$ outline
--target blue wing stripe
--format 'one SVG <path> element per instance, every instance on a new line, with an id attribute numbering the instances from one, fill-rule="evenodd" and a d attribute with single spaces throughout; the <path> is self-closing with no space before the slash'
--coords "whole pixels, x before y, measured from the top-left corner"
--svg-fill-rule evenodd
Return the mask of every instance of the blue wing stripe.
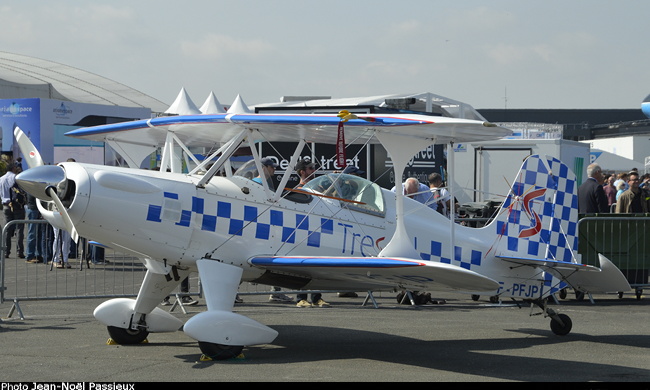
<path id="1" fill-rule="evenodd" d="M 388 268 L 411 267 L 424 266 L 422 262 L 414 260 L 369 257 L 365 258 L 351 257 L 352 258 L 336 257 L 256 257 L 249 260 L 250 264 L 262 267 L 279 266 L 323 267 L 337 267 L 360 268 Z"/>
<path id="2" fill-rule="evenodd" d="M 230 123 L 243 124 L 313 125 L 337 125 L 341 119 L 333 115 L 328 116 L 312 115 L 286 115 L 240 114 L 214 114 L 212 115 L 195 115 L 179 116 L 159 117 L 148 120 L 142 120 L 97 126 L 77 129 L 66 133 L 67 136 L 85 136 L 131 130 L 143 129 L 152 126 L 162 126 L 190 124 Z M 387 116 L 372 116 L 374 126 L 395 126 L 433 123 L 433 121 L 426 121 Z M 354 119 L 346 122 L 346 126 L 353 126 L 357 125 L 368 126 L 370 122 L 360 119 Z"/>

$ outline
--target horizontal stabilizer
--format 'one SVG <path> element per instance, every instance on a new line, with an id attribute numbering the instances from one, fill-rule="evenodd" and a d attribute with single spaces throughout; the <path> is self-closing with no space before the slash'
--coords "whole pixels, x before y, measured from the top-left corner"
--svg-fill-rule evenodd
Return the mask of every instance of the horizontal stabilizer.
<path id="1" fill-rule="evenodd" d="M 550 271 L 551 269 L 562 270 L 566 272 L 585 271 L 600 272 L 600 269 L 596 267 L 588 265 L 559 261 L 539 259 L 502 256 L 495 256 L 499 259 L 512 263 L 524 266 L 530 266 L 542 268 L 546 271 Z"/>
<path id="2" fill-rule="evenodd" d="M 629 283 L 621 271 L 611 261 L 601 254 L 599 254 L 600 268 L 601 272 L 597 273 L 578 273 L 570 275 L 566 278 L 566 282 L 570 284 L 574 289 L 589 293 L 605 293 L 626 292 L 631 290 Z"/>
<path id="3" fill-rule="evenodd" d="M 449 264 L 404 258 L 372 257 L 338 257 L 270 256 L 264 257 L 260 256 L 248 260 L 251 265 L 273 272 L 300 277 L 310 281 L 305 288 L 316 289 L 339 289 L 343 288 L 355 291 L 370 289 L 410 289 L 414 290 L 433 289 L 448 289 L 475 292 L 496 292 L 499 286 L 494 280 L 464 268 Z"/>
<path id="4" fill-rule="evenodd" d="M 576 290 L 592 293 L 624 292 L 632 289 L 625 277 L 617 267 L 603 255 L 599 254 L 600 268 L 591 265 L 571 263 L 567 262 L 526 258 L 521 258 L 502 256 L 496 257 L 507 262 L 524 266 L 530 266 L 537 267 L 545 271 L 550 273 L 561 280 L 567 283 Z"/>

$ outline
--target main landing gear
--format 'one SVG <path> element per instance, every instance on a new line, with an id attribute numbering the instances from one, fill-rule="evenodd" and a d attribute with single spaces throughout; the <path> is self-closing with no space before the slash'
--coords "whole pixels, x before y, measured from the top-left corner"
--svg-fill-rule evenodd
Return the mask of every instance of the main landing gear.
<path id="1" fill-rule="evenodd" d="M 244 347 L 242 346 L 232 346 L 206 342 L 199 342 L 199 346 L 202 353 L 211 360 L 223 360 L 237 357 L 241 354 Z M 110 338 L 116 343 L 122 345 L 130 345 L 139 344 L 145 341 L 149 334 L 144 328 L 136 330 L 120 328 L 112 326 L 108 326 L 107 328 Z"/>
<path id="2" fill-rule="evenodd" d="M 234 358 L 240 355 L 244 347 L 242 346 L 232 346 L 213 343 L 207 342 L 199 342 L 199 347 L 202 353 L 207 357 L 213 360 L 223 360 L 227 359 Z"/>
<path id="3" fill-rule="evenodd" d="M 144 329 L 145 328 L 135 330 L 122 328 L 111 326 L 106 326 L 110 337 L 115 343 L 122 345 L 129 345 L 142 343 L 148 336 L 149 332 Z"/>
<path id="4" fill-rule="evenodd" d="M 531 302 L 539 307 L 543 311 L 544 315 L 551 318 L 550 327 L 552 332 L 557 335 L 562 336 L 569 334 L 572 328 L 572 322 L 569 316 L 565 314 L 561 314 L 557 312 L 552 308 L 548 307 L 547 303 L 547 299 L 538 299 Z"/>

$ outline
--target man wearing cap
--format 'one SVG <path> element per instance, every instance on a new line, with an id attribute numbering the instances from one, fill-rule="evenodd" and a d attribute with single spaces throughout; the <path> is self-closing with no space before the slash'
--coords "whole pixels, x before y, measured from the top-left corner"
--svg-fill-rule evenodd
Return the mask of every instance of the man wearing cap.
<path id="1" fill-rule="evenodd" d="M 18 173 L 22 172 L 22 164 L 17 161 L 10 165 L 9 169 L 0 179 L 0 197 L 2 202 L 5 219 L 5 224 L 17 219 L 25 219 L 24 203 L 19 205 L 15 195 L 16 191 L 22 191 L 15 186 L 15 178 Z M 5 243 L 5 258 L 10 257 L 11 247 L 11 240 L 16 230 L 18 230 L 18 240 L 17 244 L 20 258 L 24 258 L 24 230 L 22 225 L 18 226 L 13 224 L 8 227 Z"/>
<path id="2" fill-rule="evenodd" d="M 275 170 L 279 165 L 273 161 L 270 157 L 265 157 L 260 160 L 262 165 L 262 169 L 263 175 L 268 184 L 270 189 L 274 190 L 275 186 L 273 182 L 273 177 Z M 255 182 L 262 184 L 262 178 L 261 174 L 251 180 L 255 181 Z"/>

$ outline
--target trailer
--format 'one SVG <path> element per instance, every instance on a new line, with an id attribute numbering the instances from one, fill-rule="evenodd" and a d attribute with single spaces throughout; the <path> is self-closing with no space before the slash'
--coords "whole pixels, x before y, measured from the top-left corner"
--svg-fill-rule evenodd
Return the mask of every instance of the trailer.
<path id="1" fill-rule="evenodd" d="M 529 156 L 534 154 L 547 155 L 556 157 L 572 169 L 577 178 L 577 182 L 581 184 L 586 178 L 586 169 L 590 159 L 590 149 L 589 144 L 561 139 L 506 139 L 494 141 L 466 144 L 456 144 L 453 149 L 454 169 L 452 183 L 452 189 L 459 203 L 478 207 L 477 204 L 501 203 L 504 199 L 513 183 L 509 183 L 516 175 L 523 161 Z"/>

